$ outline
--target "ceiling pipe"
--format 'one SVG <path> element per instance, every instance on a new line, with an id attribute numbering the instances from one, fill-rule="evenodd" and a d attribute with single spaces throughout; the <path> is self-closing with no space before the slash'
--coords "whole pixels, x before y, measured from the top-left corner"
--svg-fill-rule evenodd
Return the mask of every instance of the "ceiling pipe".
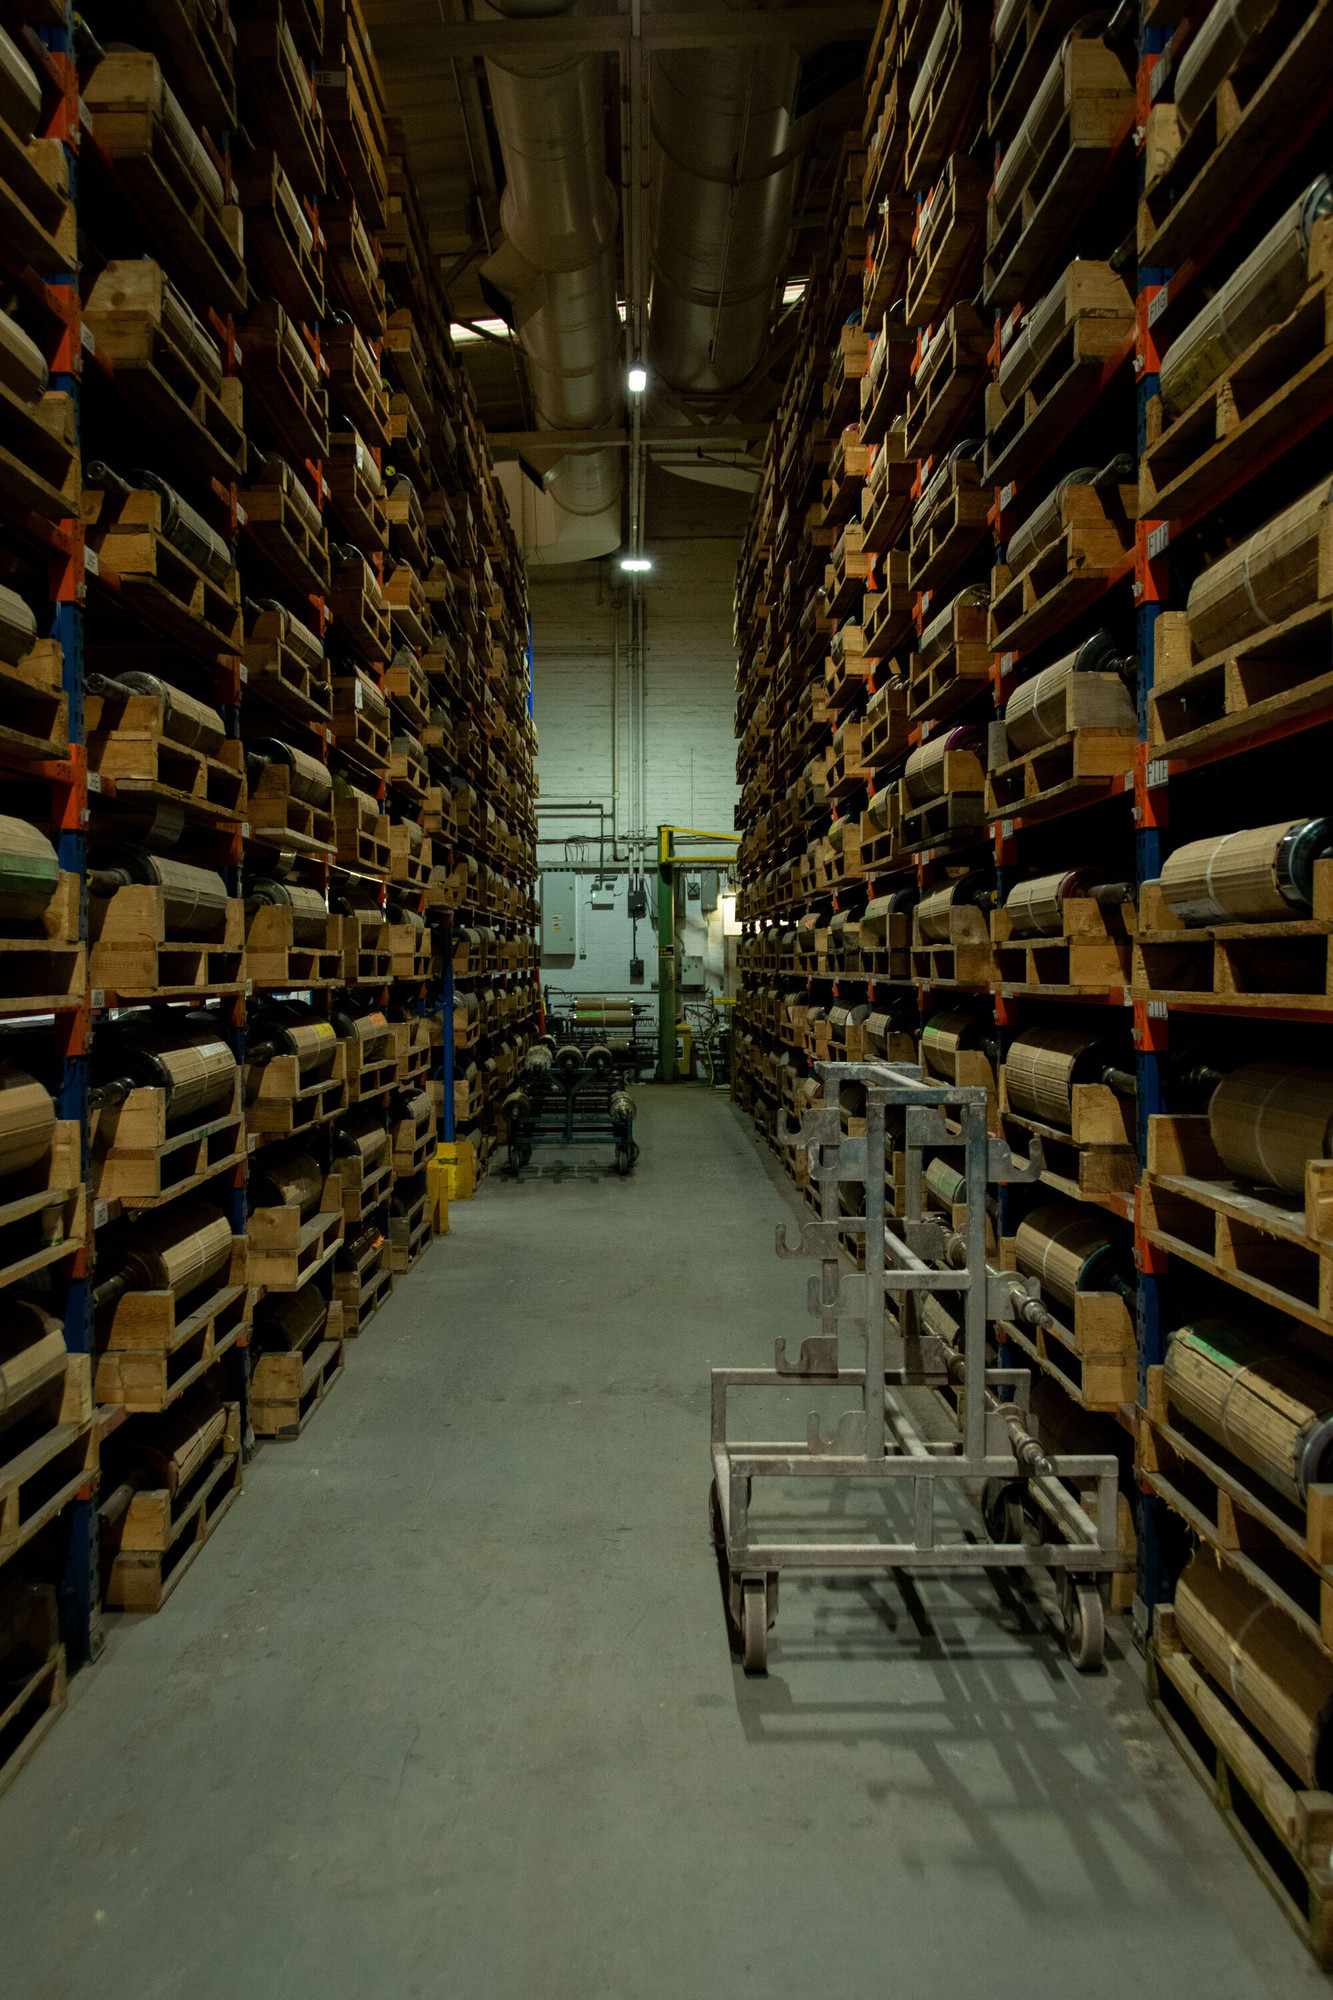
<path id="1" fill-rule="evenodd" d="M 801 64 L 794 46 L 662 51 L 652 59 L 651 110 L 654 151 L 652 195 L 653 271 L 649 354 L 654 375 L 681 397 L 720 395 L 744 382 L 761 360 L 770 329 L 774 291 L 784 266 L 800 164 L 809 138 L 809 119 L 793 117 Z M 680 11 L 682 0 L 659 0 L 656 12 Z M 738 11 L 744 0 L 725 0 Z"/>
<path id="2" fill-rule="evenodd" d="M 613 426 L 621 417 L 621 332 L 617 310 L 615 256 L 619 204 L 604 167 L 603 62 L 599 55 L 566 57 L 539 46 L 531 52 L 486 58 L 491 100 L 507 181 L 499 212 L 505 240 L 481 269 L 483 295 L 517 332 L 528 360 L 537 427 L 552 432 L 552 446 L 527 455 L 543 482 L 540 494 L 526 480 L 516 483 L 517 524 L 529 564 L 577 561 L 606 555 L 620 546 L 623 463 L 617 450 L 560 453 L 557 432 Z M 525 20 L 569 14 L 574 0 L 492 0 L 486 13 Z"/>

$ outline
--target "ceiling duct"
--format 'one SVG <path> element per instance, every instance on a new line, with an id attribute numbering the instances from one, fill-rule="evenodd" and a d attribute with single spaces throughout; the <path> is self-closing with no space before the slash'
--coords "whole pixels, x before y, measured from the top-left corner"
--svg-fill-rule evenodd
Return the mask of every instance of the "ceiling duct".
<path id="1" fill-rule="evenodd" d="M 655 375 L 677 394 L 707 396 L 735 390 L 754 372 L 766 351 L 775 286 L 784 267 L 801 158 L 808 140 L 808 123 L 793 116 L 803 68 L 795 47 L 668 50 L 654 55 L 651 75 L 653 277 L 650 323 L 650 359 Z"/>
<path id="2" fill-rule="evenodd" d="M 598 55 L 565 57 L 540 47 L 532 53 L 486 58 L 491 100 L 507 181 L 500 208 L 505 241 L 481 269 L 482 289 L 490 305 L 515 329 L 527 355 L 537 426 L 553 433 L 551 449 L 526 453 L 544 483 L 540 493 L 529 485 L 516 521 L 529 563 L 559 563 L 604 556 L 620 545 L 624 455 L 616 449 L 560 452 L 559 430 L 614 427 L 621 419 L 621 331 L 616 300 L 617 195 L 605 173 L 604 64 Z M 510 18 L 546 18 L 571 12 L 574 0 L 493 0 L 487 12 Z"/>

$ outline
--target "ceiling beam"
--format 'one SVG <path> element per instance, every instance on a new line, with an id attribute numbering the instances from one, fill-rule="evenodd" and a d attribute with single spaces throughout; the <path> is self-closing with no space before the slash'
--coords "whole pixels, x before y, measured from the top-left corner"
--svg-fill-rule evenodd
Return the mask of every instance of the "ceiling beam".
<path id="1" fill-rule="evenodd" d="M 369 0 L 366 10 L 380 64 L 391 69 L 400 61 L 419 75 L 459 59 L 550 51 L 571 54 L 626 50 L 632 37 L 628 15 L 458 22 L 440 20 L 437 0 Z M 881 10 L 876 0 L 834 0 L 835 4 L 743 13 L 725 9 L 643 16 L 640 38 L 648 51 L 812 44 L 870 38 Z"/>
<path id="2" fill-rule="evenodd" d="M 624 428 L 572 430 L 488 431 L 488 440 L 495 454 L 562 451 L 576 449 L 627 448 L 634 434 Z M 642 425 L 639 432 L 640 442 L 646 445 L 693 445 L 705 450 L 717 445 L 735 446 L 765 439 L 770 425 L 766 420 L 747 423 L 731 423 L 714 426 L 690 425 L 659 426 Z"/>

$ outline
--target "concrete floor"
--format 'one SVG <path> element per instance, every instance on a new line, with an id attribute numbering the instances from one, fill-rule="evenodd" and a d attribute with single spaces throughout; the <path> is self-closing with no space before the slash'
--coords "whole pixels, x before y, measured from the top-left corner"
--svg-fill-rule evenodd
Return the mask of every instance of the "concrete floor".
<path id="1" fill-rule="evenodd" d="M 984 1576 L 921 1584 L 916 1596 L 854 1578 L 786 1587 L 767 1681 L 746 1681 L 729 1652 L 706 1521 L 708 1364 L 770 1361 L 774 1332 L 801 1333 L 806 1269 L 776 1260 L 771 1235 L 793 1199 L 746 1124 L 719 1095 L 641 1090 L 643 1157 L 635 1178 L 488 1184 L 350 1351 L 346 1376 L 298 1444 L 266 1447 L 246 1476 L 245 1494 L 162 1615 L 114 1623 L 106 1657 L 75 1681 L 70 1711 L 0 1805 L 0 1988 L 8 2000 L 344 2000 L 531 2000 L 700 2000 L 715 1994 L 911 2000 L 1301 2000 L 1330 1990 L 1143 1707 L 1133 1651 L 1095 1682 L 1074 1675 L 1038 1607 L 999 1597 Z"/>

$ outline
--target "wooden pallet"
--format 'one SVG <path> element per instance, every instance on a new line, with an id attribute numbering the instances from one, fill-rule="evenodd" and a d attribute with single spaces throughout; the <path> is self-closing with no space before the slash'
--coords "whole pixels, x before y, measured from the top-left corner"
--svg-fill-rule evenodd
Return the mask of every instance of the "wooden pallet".
<path id="1" fill-rule="evenodd" d="M 1005 146 L 1011 141 L 1065 33 L 1079 18 L 1083 10 L 1079 0 L 1029 0 L 1012 14 L 1004 46 L 994 48 L 986 121 L 992 138 Z"/>
<path id="2" fill-rule="evenodd" d="M 0 382 L 0 493 L 14 509 L 29 511 L 53 523 L 79 518 L 82 478 L 72 399 L 65 391 L 49 390 L 32 401 Z"/>
<path id="3" fill-rule="evenodd" d="M 1025 480 L 1049 454 L 1053 440 L 1071 434 L 1098 397 L 1108 365 L 1126 350 L 1133 337 L 1134 309 L 1126 283 L 1107 263 L 1076 258 L 1060 278 L 1062 329 L 1054 345 L 1035 368 L 1020 372 L 1012 388 L 1002 389 L 998 380 L 986 389 L 986 483 L 1001 487 Z M 1001 333 L 1002 349 L 1008 349 L 1018 329 L 1011 315 Z"/>
<path id="4" fill-rule="evenodd" d="M 152 623 L 205 655 L 238 654 L 244 641 L 239 574 L 233 567 L 222 586 L 214 582 L 172 546 L 161 532 L 162 499 L 155 491 L 137 490 L 121 496 L 85 488 L 83 502 L 87 547 L 94 557 L 89 572 L 114 574 L 128 602 Z"/>
<path id="5" fill-rule="evenodd" d="M 326 1188 L 325 1201 L 336 1200 L 337 1207 L 322 1206 L 320 1212 L 303 1221 L 297 1207 L 259 1208 L 252 1210 L 247 1225 L 249 1281 L 263 1292 L 293 1292 L 299 1290 L 332 1260 L 341 1245 L 344 1231 L 341 1184 L 334 1175 Z"/>
<path id="6" fill-rule="evenodd" d="M 345 413 L 368 445 L 386 447 L 390 444 L 388 394 L 381 381 L 378 366 L 364 337 L 350 320 L 326 331 L 321 337 L 321 350 L 328 360 L 330 382 Z"/>
<path id="7" fill-rule="evenodd" d="M 274 151 L 257 147 L 236 175 L 239 198 L 244 212 L 247 261 L 257 264 L 268 288 L 288 312 L 304 324 L 314 324 L 325 316 L 325 293 L 322 258 L 310 219 Z"/>
<path id="8" fill-rule="evenodd" d="M 4 1432 L 0 1455 L 0 1563 L 7 1561 L 46 1526 L 85 1488 L 91 1490 L 96 1484 L 99 1450 L 94 1416 L 90 1360 L 86 1354 L 67 1355 L 63 1379 L 54 1383 L 40 1406 Z"/>
<path id="9" fill-rule="evenodd" d="M 1271 1600 L 1325 1653 L 1333 1652 L 1333 1527 L 1330 1523 L 1330 1488 L 1314 1484 L 1301 1504 L 1275 1491 L 1256 1473 L 1170 1407 L 1164 1369 L 1159 1365 L 1147 1369 L 1146 1406 L 1137 1410 L 1136 1474 L 1141 1482 L 1185 1521 L 1192 1532 Z"/>
<path id="10" fill-rule="evenodd" d="M 252 1424 L 257 1436 L 290 1442 L 300 1435 L 341 1375 L 344 1364 L 344 1344 L 339 1307 L 335 1300 L 325 1326 L 332 1325 L 337 1314 L 339 1330 L 335 1336 L 317 1337 L 306 1352 L 260 1353 L 253 1364 L 250 1407 Z"/>
<path id="11" fill-rule="evenodd" d="M 1214 495 L 1227 495 L 1237 475 L 1264 458 L 1290 434 L 1300 436 L 1307 425 L 1327 411 L 1333 396 L 1333 225 L 1315 225 L 1325 267 L 1286 322 L 1270 328 L 1182 415 L 1163 430 L 1159 398 L 1150 407 L 1147 447 L 1140 461 L 1140 508 L 1144 518 L 1198 518 Z"/>
<path id="12" fill-rule="evenodd" d="M 1261 1190 L 1230 1178 L 1212 1146 L 1206 1117 L 1152 1115 L 1149 1120 L 1147 1169 L 1140 1197 L 1140 1228 L 1147 1241 L 1244 1293 L 1322 1331 L 1333 1331 L 1333 1241 L 1310 1234 L 1310 1221 L 1321 1228 L 1317 1213 L 1308 1217 L 1305 1199 L 1274 1189 Z"/>
<path id="13" fill-rule="evenodd" d="M 215 757 L 175 742 L 165 732 L 165 705 L 160 697 L 141 693 L 115 693 L 87 696 L 85 710 L 89 770 L 103 781 L 103 790 L 122 797 L 152 796 L 186 808 L 186 818 L 207 823 L 244 820 L 246 811 L 246 782 L 242 745 L 232 738 L 223 743 Z"/>
<path id="14" fill-rule="evenodd" d="M 1333 1010 L 1333 862 L 1316 862 L 1315 905 L 1310 919 L 1286 922 L 1225 924 L 1186 927 L 1164 903 L 1158 883 L 1145 883 L 1140 895 L 1141 923 L 1133 960 L 1133 996 L 1197 1010 L 1212 1005 L 1231 1012 L 1247 1008 L 1263 1015 L 1274 1010 L 1324 1015 Z"/>
<path id="15" fill-rule="evenodd" d="M 226 1404 L 226 1428 L 200 1467 L 177 1492 L 137 1485 L 123 1512 L 100 1516 L 104 1604 L 108 1609 L 155 1614 L 176 1589 L 242 1491 L 240 1405 Z"/>
<path id="16" fill-rule="evenodd" d="M 1171 1607 L 1158 1606 L 1154 1614 L 1154 1633 L 1148 1652 L 1148 1700 L 1169 1738 L 1215 1803 L 1241 1847 L 1321 1967 L 1333 1967 L 1333 1871 L 1330 1867 L 1330 1829 L 1333 1822 L 1333 1801 L 1328 1793 L 1300 1790 L 1226 1698 L 1182 1648 Z"/>
<path id="17" fill-rule="evenodd" d="M 384 221 L 389 182 L 386 158 L 386 139 L 382 108 L 377 100 L 374 78 L 359 65 L 366 60 L 351 33 L 343 47 L 344 65 L 317 71 L 320 102 L 346 173 L 371 228 L 378 228 Z"/>
<path id="18" fill-rule="evenodd" d="M 362 553 L 354 560 L 342 560 L 334 570 L 330 602 L 341 635 L 357 658 L 372 668 L 388 661 L 393 652 L 391 616 L 376 573 Z"/>
<path id="19" fill-rule="evenodd" d="M 1086 725 L 987 771 L 985 805 L 988 819 L 1019 817 L 1026 823 L 1080 805 L 1092 803 L 1126 789 L 1132 792 L 1136 732 Z"/>
<path id="20" fill-rule="evenodd" d="M 296 1056 L 278 1055 L 262 1066 L 247 1066 L 245 1119 L 247 1132 L 263 1140 L 301 1135 L 332 1119 L 348 1106 L 344 1043 L 336 1045 L 331 1071 L 302 1084 Z"/>
<path id="21" fill-rule="evenodd" d="M 1038 286 L 1053 253 L 1068 237 L 1072 217 L 1083 210 L 1104 181 L 1117 154 L 1130 139 L 1135 87 L 1116 53 L 1102 41 L 1089 38 L 1070 41 L 1053 59 L 1064 65 L 1063 116 L 1023 184 L 1006 190 L 1007 202 L 1001 211 L 992 191 L 987 208 L 983 293 L 986 306 L 1012 306 Z"/>
<path id="22" fill-rule="evenodd" d="M 353 1042 L 348 1044 L 348 1104 L 364 1103 L 380 1096 L 393 1087 L 396 1077 L 397 1058 L 395 1052 L 368 1062 L 360 1058 L 359 1045 Z"/>
<path id="23" fill-rule="evenodd" d="M 242 657 L 242 673 L 250 688 L 284 711 L 303 720 L 327 724 L 331 717 L 331 670 L 327 652 L 320 646 L 318 653 L 307 642 L 293 637 L 279 612 L 261 607 L 249 611 L 249 627 Z"/>
<path id="24" fill-rule="evenodd" d="M 43 1664 L 16 1681 L 6 1682 L 0 1689 L 0 1796 L 13 1783 L 63 1713 L 67 1704 L 67 1674 L 64 1648 L 60 1645 Z"/>
<path id="25" fill-rule="evenodd" d="M 1132 555 L 1138 488 L 1121 485 L 1105 494 L 1090 486 L 1070 486 L 1062 503 L 1063 532 L 1058 542 L 1038 554 L 1026 571 L 1016 574 L 1004 563 L 993 570 L 988 636 L 993 652 L 1029 652 L 1092 606 L 1104 594 L 1112 574 L 1125 566 Z"/>
<path id="26" fill-rule="evenodd" d="M 939 171 L 985 85 L 989 59 L 988 39 L 989 19 L 983 0 L 963 0 L 951 13 L 943 47 L 927 89 L 910 124 L 905 153 L 905 185 L 916 188 L 928 185 Z"/>
<path id="27" fill-rule="evenodd" d="M 317 533 L 284 484 L 264 477 L 263 482 L 246 487 L 242 496 L 247 534 L 279 574 L 308 596 L 327 596 L 332 582 L 327 529 L 321 525 Z M 281 460 L 271 459 L 265 474 L 277 468 L 288 479 L 295 477 Z M 326 689 L 328 668 L 325 664 L 323 678 Z M 308 679 L 308 668 L 302 675 L 302 680 Z"/>
<path id="28" fill-rule="evenodd" d="M 411 1205 L 406 1215 L 390 1215 L 387 1251 L 388 1270 L 399 1276 L 412 1269 L 421 1256 L 430 1246 L 434 1234 L 429 1192 L 423 1187 L 421 1194 Z"/>
<path id="29" fill-rule="evenodd" d="M 238 124 L 232 46 L 225 30 L 225 19 L 199 0 L 140 0 L 140 9 L 152 22 L 157 45 L 168 55 L 179 90 L 200 122 L 213 130 L 234 130 Z"/>
<path id="30" fill-rule="evenodd" d="M 1139 205 L 1137 235 L 1138 263 L 1171 270 L 1184 264 L 1250 179 L 1261 175 L 1308 118 L 1333 64 L 1333 4 L 1328 0 L 1280 0 L 1260 32 L 1246 41 L 1241 66 L 1222 81 L 1211 103 L 1187 135 L 1173 106 L 1154 106 L 1148 153 L 1150 163 Z"/>
<path id="31" fill-rule="evenodd" d="M 1008 910 L 998 909 L 992 914 L 991 925 L 997 980 L 1003 990 L 1074 994 L 1128 987 L 1134 938 L 1135 913 L 1133 904 L 1107 909 L 1090 898 L 1071 896 L 1061 906 L 1063 930 L 1059 936 L 1043 937 L 1015 932 Z"/>
<path id="32" fill-rule="evenodd" d="M 1149 695 L 1149 738 L 1153 750 L 1195 761 L 1216 755 L 1219 749 L 1266 729 L 1333 711 L 1333 563 L 1324 558 L 1320 566 L 1318 600 L 1238 644 L 1198 661 L 1193 660 L 1185 612 L 1168 612 L 1158 619 L 1154 642 L 1155 676 Z M 1328 533 L 1333 539 L 1333 509 Z"/>
<path id="33" fill-rule="evenodd" d="M 918 217 L 916 239 L 909 265 L 905 301 L 907 323 L 914 327 L 930 325 L 958 286 L 971 293 L 974 287 L 966 278 L 980 251 L 987 211 L 988 171 L 966 154 L 955 154 L 948 162 Z"/>
<path id="34" fill-rule="evenodd" d="M 114 368 L 116 380 L 134 406 L 200 470 L 225 483 L 244 476 L 245 436 L 241 381 L 233 375 L 211 380 L 176 334 L 183 306 L 162 269 L 150 259 L 113 261 L 104 268 L 94 285 L 82 317 L 95 338 L 97 358 Z"/>
<path id="35" fill-rule="evenodd" d="M 58 139 L 35 138 L 24 143 L 6 121 L 0 118 L 0 232 L 13 259 L 50 278 L 77 270 L 78 254 L 74 206 L 70 198 L 69 166 L 64 146 Z"/>
<path id="36" fill-rule="evenodd" d="M 993 490 L 980 484 L 980 466 L 972 460 L 960 460 L 949 467 L 946 479 L 928 507 L 920 504 L 913 514 L 909 562 L 909 584 L 912 591 L 930 595 L 947 583 L 987 537 Z"/>
<path id="37" fill-rule="evenodd" d="M 123 50 L 105 54 L 83 86 L 83 98 L 91 117 L 93 137 L 113 158 L 119 174 L 164 249 L 168 267 L 181 273 L 216 311 L 238 315 L 244 311 L 248 289 L 242 250 L 241 209 L 229 204 L 217 206 L 213 194 L 175 140 L 162 115 L 160 73 L 154 56 L 137 50 Z"/>
<path id="38" fill-rule="evenodd" d="M 126 1293 L 108 1313 L 106 1329 L 99 1331 L 93 1388 L 98 1402 L 120 1406 L 134 1413 L 154 1413 L 169 1408 L 250 1331 L 251 1294 L 244 1281 L 224 1283 L 189 1314 L 180 1315 L 177 1302 L 169 1291 Z M 235 1239 L 240 1245 L 239 1268 L 244 1271 L 244 1239 Z M 234 1254 L 233 1271 L 239 1267 Z"/>
<path id="39" fill-rule="evenodd" d="M 247 393 L 260 405 L 277 434 L 286 457 L 292 460 L 328 458 L 330 443 L 327 394 L 319 367 L 299 324 L 275 298 L 256 303 L 238 333 Z"/>
<path id="40" fill-rule="evenodd" d="M 335 835 L 338 862 L 342 867 L 364 873 L 388 876 L 391 865 L 390 823 L 386 815 L 369 813 L 355 797 L 340 797 L 335 800 Z"/>
<path id="41" fill-rule="evenodd" d="M 313 87 L 279 11 L 276 19 L 244 19 L 237 24 L 237 56 L 261 125 L 271 144 L 278 146 L 294 185 L 304 194 L 317 200 L 325 192 L 324 121 Z"/>
<path id="42" fill-rule="evenodd" d="M 293 911 L 274 905 L 261 905 L 249 913 L 246 948 L 246 974 L 254 990 L 271 991 L 284 987 L 315 989 L 341 984 L 345 954 L 344 919 L 333 917 L 326 918 L 319 943 L 298 945 L 292 941 Z"/>
<path id="43" fill-rule="evenodd" d="M 271 764 L 264 767 L 247 801 L 249 833 L 246 841 L 317 858 L 331 859 L 336 851 L 335 830 L 332 812 L 295 797 L 290 790 L 291 773 L 285 765 Z"/>
<path id="44" fill-rule="evenodd" d="M 970 701 L 990 678 L 992 655 L 987 636 L 988 613 L 985 604 L 967 604 L 954 599 L 948 621 L 939 634 L 919 651 L 909 654 L 904 663 L 909 675 L 908 712 L 912 722 L 943 719 Z"/>
<path id="45" fill-rule="evenodd" d="M 63 651 L 55 639 L 40 639 L 19 662 L 0 661 L 0 700 L 6 720 L 0 721 L 0 745 L 14 757 L 26 761 L 62 760 L 68 753 L 68 699 L 63 689 Z"/>
<path id="46" fill-rule="evenodd" d="M 126 998 L 155 998 L 244 990 L 244 904 L 237 898 L 228 898 L 222 934 L 215 942 L 175 941 L 166 938 L 163 891 L 159 886 L 135 884 L 118 888 L 110 898 L 89 898 L 89 978 L 94 989 Z M 101 1004 L 115 1005 L 109 997 Z"/>
<path id="47" fill-rule="evenodd" d="M 246 1154 L 245 1124 L 240 1105 L 240 1076 L 231 1100 L 216 1116 L 187 1130 L 168 1135 L 165 1111 L 166 1092 L 158 1086 L 133 1089 L 120 1103 L 105 1105 L 91 1114 L 90 1189 L 100 1201 L 118 1201 L 131 1210 L 155 1208 L 198 1187 L 222 1172 L 243 1168 Z"/>
<path id="48" fill-rule="evenodd" d="M 389 1264 L 379 1262 L 386 1254 L 384 1247 L 374 1250 L 369 1269 L 364 1273 L 334 1273 L 335 1294 L 342 1306 L 345 1338 L 354 1338 L 364 1331 L 370 1320 L 385 1302 L 394 1288 L 396 1273 Z"/>
<path id="49" fill-rule="evenodd" d="M 953 306 L 938 331 L 924 341 L 906 408 L 905 441 L 908 452 L 922 460 L 966 436 L 966 419 L 989 377 L 988 358 L 994 327 L 983 322 L 971 303 L 963 299 Z"/>
<path id="50" fill-rule="evenodd" d="M 1007 1321 L 1000 1322 L 1003 1336 L 1058 1382 L 1065 1393 L 1085 1410 L 1117 1414 L 1122 1406 L 1133 1402 L 1137 1385 L 1137 1356 L 1134 1320 L 1127 1303 L 1118 1293 L 1077 1293 L 1071 1326 L 1061 1322 L 1060 1314 L 1068 1315 L 1068 1308 L 1047 1306 L 1057 1321 L 1050 1328 L 1031 1328 Z"/>

